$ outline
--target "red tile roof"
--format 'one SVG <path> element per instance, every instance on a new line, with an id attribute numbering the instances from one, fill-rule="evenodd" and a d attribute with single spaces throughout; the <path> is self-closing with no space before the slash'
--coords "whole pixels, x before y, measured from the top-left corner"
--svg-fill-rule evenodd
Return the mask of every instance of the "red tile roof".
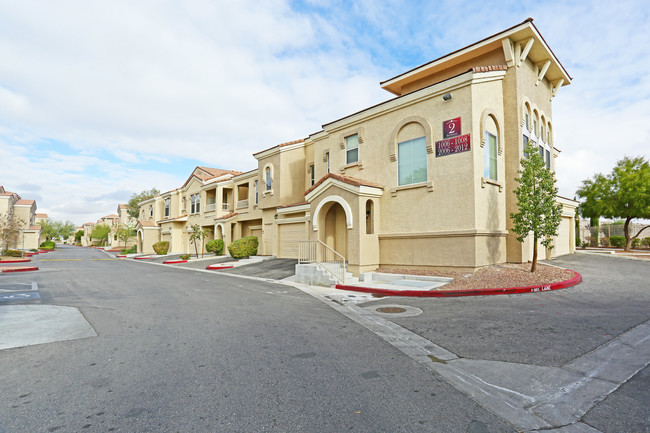
<path id="1" fill-rule="evenodd" d="M 243 172 L 232 170 L 226 170 L 201 166 L 197 166 L 192 173 L 185 182 L 182 187 L 185 187 L 190 181 L 194 177 L 200 180 L 205 181 L 226 175 L 227 174 L 231 174 L 234 176 L 242 173 Z M 208 174 L 197 174 L 195 173 L 198 168 L 200 170 Z"/>
<path id="2" fill-rule="evenodd" d="M 127 209 L 129 208 L 127 204 L 118 204 L 118 209 Z"/>
<path id="3" fill-rule="evenodd" d="M 113 214 L 105 216 L 104 215 L 103 219 L 119 219 L 119 215 Z"/>
<path id="4" fill-rule="evenodd" d="M 143 227 L 155 227 L 155 223 L 152 221 L 142 220 L 138 220 L 138 223 Z"/>
<path id="5" fill-rule="evenodd" d="M 305 141 L 305 139 L 297 139 L 299 140 L 295 140 L 279 144 L 255 153 L 252 155 L 254 156 L 262 153 L 275 148 L 278 148 L 287 146 L 300 143 Z"/>
<path id="6" fill-rule="evenodd" d="M 17 205 L 31 205 L 35 203 L 35 200 L 19 200 L 14 204 Z"/>
<path id="7" fill-rule="evenodd" d="M 340 175 L 333 173 L 328 173 L 317 182 L 304 193 L 306 195 L 315 189 L 329 178 L 336 180 L 355 186 L 368 186 L 378 188 L 383 190 L 384 186 L 361 179 L 356 178 L 349 176 Z"/>
<path id="8" fill-rule="evenodd" d="M 489 65 L 487 66 L 479 66 L 471 68 L 470 71 L 474 72 L 475 73 L 487 72 L 496 71 L 506 71 L 507 69 L 507 65 Z"/>
<path id="9" fill-rule="evenodd" d="M 40 230 L 43 228 L 39 225 L 34 225 L 36 226 L 30 226 L 29 230 Z"/>
<path id="10" fill-rule="evenodd" d="M 287 208 L 292 207 L 306 205 L 310 203 L 306 201 L 302 201 L 300 202 L 295 203 L 288 205 L 279 206 L 276 208 Z"/>
<path id="11" fill-rule="evenodd" d="M 36 213 L 35 216 L 37 218 L 41 218 L 45 219 L 48 218 L 48 215 L 44 213 Z"/>
<path id="12" fill-rule="evenodd" d="M 232 212 L 234 213 L 230 213 L 218 218 L 215 218 L 215 220 L 226 220 L 231 218 L 239 214 L 236 212 Z"/>

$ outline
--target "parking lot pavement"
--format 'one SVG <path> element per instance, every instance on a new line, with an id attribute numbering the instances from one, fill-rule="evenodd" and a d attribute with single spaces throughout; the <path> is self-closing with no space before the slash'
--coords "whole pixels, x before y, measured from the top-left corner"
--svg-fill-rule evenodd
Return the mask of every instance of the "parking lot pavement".
<path id="1" fill-rule="evenodd" d="M 297 259 L 288 259 L 276 258 L 248 265 L 221 270 L 215 272 L 221 272 L 229 274 L 233 274 L 280 280 L 295 275 L 295 265 L 298 263 Z"/>

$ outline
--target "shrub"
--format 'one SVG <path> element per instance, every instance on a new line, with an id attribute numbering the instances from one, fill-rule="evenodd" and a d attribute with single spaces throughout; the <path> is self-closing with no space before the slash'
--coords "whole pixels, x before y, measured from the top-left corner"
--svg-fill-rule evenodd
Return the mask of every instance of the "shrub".
<path id="1" fill-rule="evenodd" d="M 650 237 L 646 237 L 642 240 L 642 244 L 647 247 L 650 247 Z"/>
<path id="2" fill-rule="evenodd" d="M 126 248 L 121 250 L 121 254 L 129 254 L 136 253 L 137 251 L 136 245 L 133 245 L 133 246 L 127 249 Z"/>
<path id="3" fill-rule="evenodd" d="M 2 255 L 10 257 L 22 257 L 22 255 L 21 251 L 15 250 L 4 250 L 3 252 L 2 250 Z"/>
<path id="4" fill-rule="evenodd" d="M 29 250 L 32 252 L 38 252 L 38 249 L 33 248 Z"/>
<path id="5" fill-rule="evenodd" d="M 614 247 L 621 248 L 625 247 L 626 242 L 624 236 L 610 236 L 609 240 L 610 244 Z"/>
<path id="6" fill-rule="evenodd" d="M 191 254 L 182 254 L 184 255 L 180 255 L 180 259 L 183 260 L 189 260 L 191 256 L 189 255 Z"/>
<path id="7" fill-rule="evenodd" d="M 160 241 L 155 243 L 152 246 L 154 250 L 158 255 L 163 255 L 167 254 L 169 247 L 169 242 L 167 241 Z"/>
<path id="8" fill-rule="evenodd" d="M 233 258 L 240 259 L 240 258 L 249 257 L 257 254 L 258 240 L 256 236 L 248 236 L 235 241 L 228 245 L 228 250 Z"/>
<path id="9" fill-rule="evenodd" d="M 55 247 L 55 242 L 53 241 L 46 241 L 40 244 L 40 248 L 46 250 L 53 250 Z"/>
<path id="10" fill-rule="evenodd" d="M 211 240 L 206 243 L 206 251 L 211 253 L 215 253 L 217 255 L 222 255 L 224 250 L 224 241 L 221 239 L 213 239 L 215 240 Z"/>
<path id="11" fill-rule="evenodd" d="M 641 245 L 641 239 L 639 238 L 635 238 L 632 240 L 631 247 L 634 248 L 639 248 Z"/>
<path id="12" fill-rule="evenodd" d="M 608 237 L 604 237 L 600 238 L 600 245 L 604 247 L 608 247 L 610 246 L 610 242 Z"/>

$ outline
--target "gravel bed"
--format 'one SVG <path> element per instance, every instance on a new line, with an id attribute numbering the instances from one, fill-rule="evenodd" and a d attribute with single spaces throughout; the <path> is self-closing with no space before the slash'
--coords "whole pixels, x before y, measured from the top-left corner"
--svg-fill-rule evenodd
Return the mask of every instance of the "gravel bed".
<path id="1" fill-rule="evenodd" d="M 544 285 L 563 281 L 573 278 L 575 274 L 569 270 L 538 263 L 535 273 L 530 272 L 531 263 L 523 264 L 501 264 L 484 267 L 472 273 L 447 272 L 427 270 L 416 270 L 393 268 L 380 268 L 377 272 L 449 277 L 454 278 L 452 282 L 441 287 L 437 290 L 454 290 L 519 287 L 538 285 Z"/>

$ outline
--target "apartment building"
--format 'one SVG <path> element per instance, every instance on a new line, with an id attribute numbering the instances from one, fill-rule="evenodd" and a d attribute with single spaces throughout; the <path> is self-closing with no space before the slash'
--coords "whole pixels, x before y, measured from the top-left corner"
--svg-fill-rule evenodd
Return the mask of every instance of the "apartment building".
<path id="1" fill-rule="evenodd" d="M 23 199 L 16 193 L 5 190 L 3 186 L 0 186 L 0 217 L 4 218 L 7 217 L 11 220 L 18 222 L 19 233 L 7 246 L 8 249 L 28 250 L 39 248 L 40 243 L 39 241 L 41 234 L 41 227 L 36 224 L 36 212 L 37 206 L 34 200 Z"/>
<path id="2" fill-rule="evenodd" d="M 182 187 L 141 203 L 138 225 L 138 251 L 151 252 L 156 240 L 169 240 L 173 252 L 191 251 L 187 234 L 195 223 L 210 233 L 209 238 L 223 238 L 227 244 L 249 234 L 260 238 L 259 254 L 298 258 L 300 242 L 323 243 L 347 259 L 349 270 L 356 274 L 385 266 L 405 268 L 468 270 L 502 262 L 526 262 L 532 258 L 532 240 L 517 242 L 509 215 L 516 210 L 515 179 L 528 142 L 533 142 L 552 172 L 560 152 L 553 139 L 552 101 L 562 87 L 571 83 L 571 78 L 529 18 L 522 23 L 380 83 L 394 98 L 323 125 L 322 130 L 302 139 L 284 143 L 254 154 L 259 168 L 247 174 L 198 166 Z M 563 216 L 554 249 L 546 252 L 547 258 L 574 252 L 574 232 L 575 200 L 557 197 L 563 208 Z"/>

